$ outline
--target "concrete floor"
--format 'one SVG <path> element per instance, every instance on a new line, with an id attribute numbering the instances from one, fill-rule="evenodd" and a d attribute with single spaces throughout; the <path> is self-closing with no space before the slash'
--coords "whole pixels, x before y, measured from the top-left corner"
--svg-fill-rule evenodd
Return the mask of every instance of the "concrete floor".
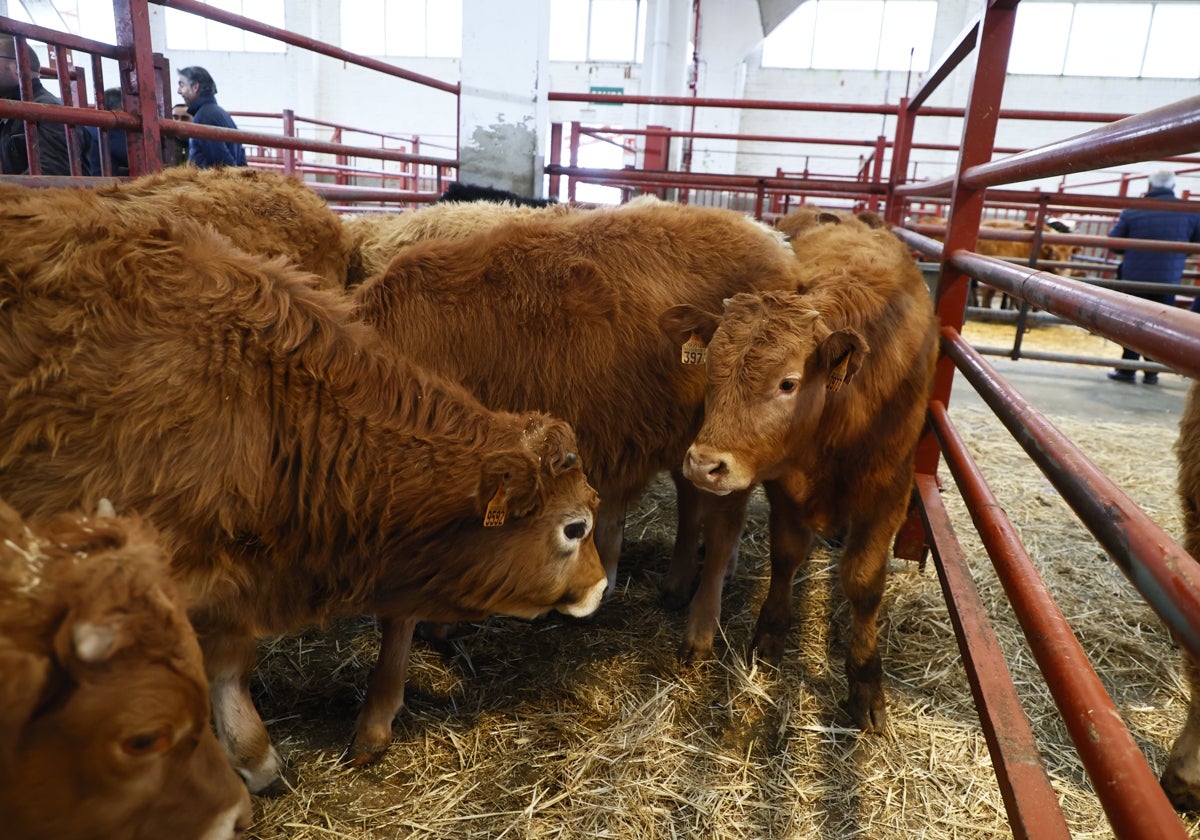
<path id="1" fill-rule="evenodd" d="M 1191 384 L 1191 379 L 1172 373 L 1159 373 L 1159 385 L 1143 385 L 1140 372 L 1135 384 L 1110 381 L 1105 375 L 1112 368 L 1025 359 L 1015 360 L 1002 356 L 985 356 L 986 361 L 1004 376 L 1020 394 L 1045 415 L 1177 428 L 1185 397 Z M 955 407 L 987 408 L 970 383 L 958 372 L 952 388 L 949 405 L 952 412 Z"/>

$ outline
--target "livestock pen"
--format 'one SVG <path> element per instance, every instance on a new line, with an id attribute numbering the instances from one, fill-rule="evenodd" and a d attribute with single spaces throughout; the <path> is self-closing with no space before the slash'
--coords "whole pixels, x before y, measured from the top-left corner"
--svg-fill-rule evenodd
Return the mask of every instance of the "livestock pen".
<path id="1" fill-rule="evenodd" d="M 887 733 L 868 737 L 847 728 L 836 705 L 846 686 L 838 668 L 847 608 L 834 590 L 837 545 L 820 545 L 796 590 L 801 612 L 784 665 L 777 669 L 744 656 L 767 577 L 765 502 L 753 502 L 737 577 L 728 585 L 716 662 L 682 667 L 674 656 L 685 618 L 660 608 L 658 589 L 674 526 L 670 485 L 656 485 L 626 521 L 626 547 L 616 593 L 589 621 L 494 619 L 415 650 L 410 704 L 387 756 L 371 768 L 347 769 L 341 761 L 379 637 L 371 619 L 356 620 L 264 644 L 254 695 L 290 764 L 289 791 L 255 803 L 254 837 L 871 837 L 1200 837 L 1200 820 L 1174 814 L 1155 779 L 1187 712 L 1176 637 L 1194 654 L 1200 653 L 1200 577 L 1176 543 L 1181 526 L 1174 495 L 1174 416 L 1137 416 L 1099 422 L 1056 404 L 1032 404 L 970 345 L 984 333 L 964 318 L 968 280 L 973 276 L 1082 328 L 1033 329 L 1027 339 L 1089 336 L 1084 347 L 1047 340 L 1046 353 L 1103 354 L 1118 342 L 1148 354 L 1181 377 L 1163 383 L 1167 401 L 1200 373 L 1200 317 L 972 254 L 985 202 L 1005 197 L 1044 215 L 1052 208 L 1120 207 L 1132 203 L 998 191 L 1022 179 L 1200 152 L 1200 99 L 1133 116 L 1046 148 L 991 155 L 1016 2 L 991 1 L 921 92 L 899 104 L 897 137 L 880 145 L 861 183 L 807 175 L 750 185 L 767 210 L 787 208 L 787 196 L 875 201 L 900 237 L 938 265 L 934 291 L 943 327 L 939 377 L 919 461 L 913 513 L 897 554 L 916 560 L 928 545 L 937 575 L 908 560 L 893 560 L 879 631 L 891 708 Z M 973 55 L 976 69 L 955 176 L 939 182 L 918 181 L 904 162 L 912 125 L 938 78 Z M 117 45 L 102 45 L 0 18 L 0 29 L 152 67 L 140 0 L 117 0 L 122 19 Z M 152 159 L 156 130 L 170 134 L 160 96 L 141 84 L 127 114 L 45 112 L 59 119 L 144 131 Z M 949 225 L 944 246 L 902 228 L 906 207 L 928 199 L 947 203 Z M 656 188 L 721 187 L 721 179 L 577 172 L 552 161 L 547 176 L 626 179 Z M 260 25 L 184 0 L 166 4 L 248 27 Z M 338 201 L 381 200 L 382 191 L 319 187 Z M 319 142 L 263 136 L 261 146 L 328 151 Z M 371 150 L 361 156 L 417 163 L 407 152 Z M 0 102 L 0 114 L 39 115 L 36 107 Z M 966 383 L 979 392 L 986 410 L 955 395 Z"/>

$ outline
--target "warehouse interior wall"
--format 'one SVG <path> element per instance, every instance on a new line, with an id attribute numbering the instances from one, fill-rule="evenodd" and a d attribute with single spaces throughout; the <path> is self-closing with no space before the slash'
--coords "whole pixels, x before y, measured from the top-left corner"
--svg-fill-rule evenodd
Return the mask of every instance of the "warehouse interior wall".
<path id="1" fill-rule="evenodd" d="M 476 78 L 501 78 L 511 67 L 523 67 L 519 96 L 528 100 L 518 123 L 532 122 L 535 138 L 522 137 L 531 170 L 542 166 L 550 122 L 636 127 L 650 124 L 709 132 L 865 139 L 892 134 L 894 121 L 877 116 L 669 106 L 601 105 L 544 101 L 548 91 L 618 90 L 627 94 L 878 104 L 893 104 L 921 87 L 924 72 L 780 69 L 760 66 L 764 29 L 801 3 L 783 0 L 648 0 L 645 62 L 564 62 L 545 59 L 549 0 L 522 0 L 522 15 L 508 15 L 508 32 L 472 30 L 463 40 L 467 59 L 377 56 L 416 73 L 451 82 Z M 421 138 L 422 151 L 455 155 L 461 127 L 455 96 L 293 48 L 273 53 L 172 50 L 167 42 L 163 7 L 150 6 L 153 49 L 164 54 L 174 68 L 195 64 L 208 68 L 218 83 L 220 103 L 231 111 L 279 112 L 286 107 L 303 117 Z M 1194 95 L 1196 80 L 1008 75 L 1003 108 L 1137 113 Z M 810 169 L 829 174 L 851 175 L 860 163 L 853 154 L 832 155 L 824 148 L 791 148 L 735 141 L 703 141 L 689 164 L 694 171 L 734 171 L 746 175 Z M 340 46 L 341 4 L 353 0 L 284 0 L 285 29 Z M 1089 124 L 1003 120 L 997 136 L 997 147 L 1031 147 L 1085 131 Z M 982 0 L 939 0 L 932 53 L 935 62 L 948 50 L 982 8 Z M 917 121 L 916 142 L 957 144 L 963 131 L 959 120 L 925 118 Z M 971 66 L 963 66 L 941 85 L 928 104 L 962 106 L 968 95 Z M 938 177 L 947 172 L 954 155 L 926 153 L 921 177 Z M 476 126 L 490 124 L 484 113 L 461 138 L 468 144 Z M 693 9 L 699 6 L 699 39 L 695 35 Z M 0 0 L 0 9 L 16 5 L 13 0 Z"/>

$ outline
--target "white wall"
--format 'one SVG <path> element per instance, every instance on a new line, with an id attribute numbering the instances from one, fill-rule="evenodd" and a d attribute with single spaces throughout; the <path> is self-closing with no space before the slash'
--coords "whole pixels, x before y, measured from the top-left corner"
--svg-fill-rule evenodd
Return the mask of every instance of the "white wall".
<path id="1" fill-rule="evenodd" d="M 286 55 L 170 52 L 159 41 L 154 48 L 166 54 L 174 68 L 197 63 L 212 71 L 220 89 L 219 100 L 226 109 L 276 111 L 288 106 L 303 116 L 399 134 L 414 135 L 452 147 L 457 131 L 454 96 L 288 47 Z M 704 8 L 698 95 L 709 97 L 896 104 L 906 91 L 916 92 L 922 79 L 895 72 L 855 72 L 761 69 L 754 41 L 761 38 L 761 23 L 753 0 L 707 1 Z M 1010 109 L 1064 109 L 1133 114 L 1196 95 L 1196 81 L 1009 76 L 1002 107 Z M 879 117 L 733 109 L 706 114 L 700 110 L 696 128 L 746 133 L 873 140 L 879 133 L 891 137 L 895 121 Z M 628 94 L 679 93 L 646 89 L 653 69 L 636 64 L 551 62 L 548 75 L 550 91 L 586 92 L 590 86 L 616 86 Z M 851 175 L 857 168 L 857 151 L 810 147 L 787 153 L 778 145 L 745 144 L 737 161 L 737 172 L 762 174 L 801 169 L 806 153 L 814 170 Z M 651 108 L 553 102 L 549 108 L 549 120 L 639 127 L 651 120 Z M 336 43 L 340 0 L 286 0 L 287 27 L 296 32 Z M 1025 148 L 1055 141 L 1092 127 L 1086 123 L 1005 122 L 999 126 L 997 145 Z M 941 0 L 933 53 L 936 62 L 982 6 L 978 0 Z M 917 120 L 916 140 L 957 145 L 962 135 L 958 120 L 923 118 Z M 455 59 L 388 59 L 412 71 L 451 82 L 460 79 L 460 63 Z M 929 102 L 933 105 L 964 106 L 969 92 L 969 65 L 953 73 Z M 711 141 L 707 155 L 700 141 L 694 168 L 725 168 L 732 157 L 722 145 Z M 943 173 L 950 156 L 918 151 L 919 174 L 936 178 Z M 673 109 L 676 127 L 687 128 L 687 108 Z M 665 51 L 672 61 L 691 60 L 685 49 Z M 670 78 L 683 78 L 675 68 Z"/>

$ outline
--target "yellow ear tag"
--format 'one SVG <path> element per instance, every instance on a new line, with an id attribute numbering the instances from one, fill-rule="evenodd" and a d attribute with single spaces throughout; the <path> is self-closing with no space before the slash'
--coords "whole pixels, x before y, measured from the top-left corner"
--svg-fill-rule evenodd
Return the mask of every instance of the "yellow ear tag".
<path id="1" fill-rule="evenodd" d="M 850 357 L 853 351 L 849 351 L 830 373 L 829 381 L 827 383 L 827 390 L 834 392 L 839 390 L 844 382 L 848 374 L 848 368 Z"/>
<path id="2" fill-rule="evenodd" d="M 502 482 L 497 491 L 488 504 L 484 515 L 483 524 L 484 527 L 497 527 L 501 526 L 505 523 L 507 515 L 507 507 L 504 486 Z"/>
<path id="3" fill-rule="evenodd" d="M 707 352 L 705 343 L 698 334 L 693 332 L 690 337 L 682 346 L 681 362 L 685 365 L 702 365 L 706 363 L 706 358 Z"/>

